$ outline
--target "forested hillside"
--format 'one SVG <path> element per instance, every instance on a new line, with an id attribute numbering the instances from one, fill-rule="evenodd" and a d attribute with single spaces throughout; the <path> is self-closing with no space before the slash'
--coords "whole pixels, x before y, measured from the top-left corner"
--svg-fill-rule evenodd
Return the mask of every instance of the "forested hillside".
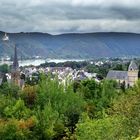
<path id="1" fill-rule="evenodd" d="M 8 33 L 10 40 L 11 41 L 7 42 L 2 41 L 2 39 L 0 41 L 0 56 L 5 55 L 9 55 L 10 57 L 13 53 L 12 47 L 9 47 L 13 45 L 11 44 L 16 44 L 18 48 L 18 56 L 21 57 L 21 56 L 26 58 L 40 55 L 38 56 L 53 58 L 86 58 L 109 57 L 130 56 L 139 56 L 140 48 L 140 34 L 126 33 L 98 33 L 72 34 L 52 35 L 44 33 L 12 33 L 14 34 Z M 0 38 L 2 38 L 3 37 L 4 33 L 0 31 Z"/>

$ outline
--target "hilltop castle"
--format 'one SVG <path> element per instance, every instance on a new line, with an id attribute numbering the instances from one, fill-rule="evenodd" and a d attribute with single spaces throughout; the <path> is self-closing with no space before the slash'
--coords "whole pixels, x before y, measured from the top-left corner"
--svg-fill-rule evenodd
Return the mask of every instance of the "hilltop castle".
<path id="1" fill-rule="evenodd" d="M 138 79 L 138 74 L 139 70 L 138 67 L 134 61 L 131 61 L 129 67 L 128 66 L 128 71 L 122 71 L 110 70 L 108 73 L 106 78 L 108 79 L 112 79 L 118 81 L 121 85 L 121 83 L 125 83 L 126 88 L 127 87 L 131 87 L 135 84 Z"/>

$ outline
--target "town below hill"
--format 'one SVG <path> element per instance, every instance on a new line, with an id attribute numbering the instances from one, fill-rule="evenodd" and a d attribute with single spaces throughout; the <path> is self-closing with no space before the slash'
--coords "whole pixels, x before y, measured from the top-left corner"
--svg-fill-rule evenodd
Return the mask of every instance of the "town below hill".
<path id="1" fill-rule="evenodd" d="M 121 59 L 117 58 L 115 59 L 102 59 L 90 61 L 54 63 L 55 62 L 41 64 L 40 66 L 30 66 L 17 68 L 14 64 L 11 68 L 6 64 L 0 66 L 0 132 L 0 138 L 3 140 L 7 140 L 11 139 L 14 140 L 18 139 L 35 140 L 40 140 L 44 139 L 51 140 L 95 140 L 93 139 L 102 140 L 117 140 L 121 139 L 126 140 L 140 140 L 140 114 L 139 110 L 140 106 L 140 80 L 137 80 L 132 87 L 127 87 L 119 81 L 105 78 L 109 70 L 121 72 L 119 71 L 129 71 L 133 78 L 135 73 L 137 73 L 140 65 L 140 59 L 134 59 L 133 62 L 129 59 Z M 14 62 L 18 62 L 16 58 Z M 120 77 L 124 78 L 122 74 Z M 1 79 L 2 75 L 4 79 Z"/>

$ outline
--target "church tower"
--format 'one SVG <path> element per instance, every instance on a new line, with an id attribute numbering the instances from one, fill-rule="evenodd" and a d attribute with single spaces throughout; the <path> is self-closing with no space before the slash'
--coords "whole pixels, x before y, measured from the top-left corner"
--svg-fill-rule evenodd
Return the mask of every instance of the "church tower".
<path id="1" fill-rule="evenodd" d="M 17 54 L 17 49 L 15 45 L 14 50 L 14 58 L 12 67 L 11 72 L 11 77 L 12 83 L 16 85 L 20 85 L 20 73 L 18 61 Z"/>
<path id="2" fill-rule="evenodd" d="M 135 84 L 138 79 L 138 71 L 139 71 L 138 67 L 134 61 L 131 61 L 131 62 L 128 69 L 128 85 L 131 87 Z"/>

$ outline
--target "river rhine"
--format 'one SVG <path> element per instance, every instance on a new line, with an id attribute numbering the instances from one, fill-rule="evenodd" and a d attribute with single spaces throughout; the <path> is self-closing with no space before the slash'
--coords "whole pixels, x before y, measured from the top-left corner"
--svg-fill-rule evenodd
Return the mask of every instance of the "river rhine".
<path id="1" fill-rule="evenodd" d="M 19 61 L 19 66 L 27 66 L 32 65 L 37 66 L 46 62 L 52 62 L 59 63 L 69 61 L 75 61 L 76 62 L 85 61 L 85 59 L 33 59 L 35 60 L 32 59 L 30 60 L 25 60 Z M 5 64 L 11 65 L 12 63 L 12 61 L 0 61 L 0 65 Z"/>

